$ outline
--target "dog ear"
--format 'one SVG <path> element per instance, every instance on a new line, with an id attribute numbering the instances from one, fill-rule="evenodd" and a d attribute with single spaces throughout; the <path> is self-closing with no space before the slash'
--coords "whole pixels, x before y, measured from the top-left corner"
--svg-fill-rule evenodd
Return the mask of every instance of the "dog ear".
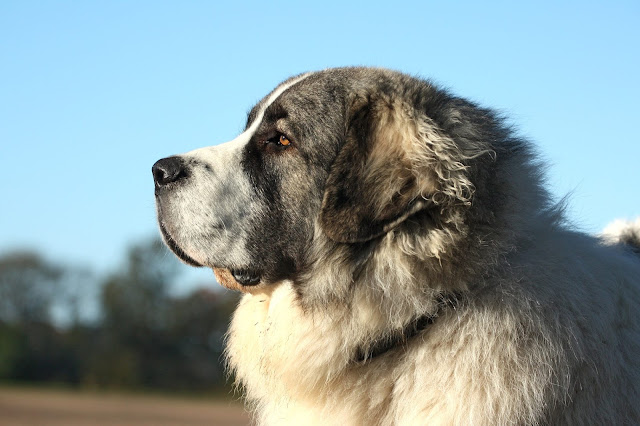
<path id="1" fill-rule="evenodd" d="M 453 142 L 426 115 L 403 103 L 380 96 L 358 96 L 351 103 L 348 116 L 345 142 L 333 164 L 327 179 L 320 218 L 320 222 L 326 234 L 335 241 L 350 243 L 367 241 L 384 234 L 418 211 L 430 206 L 444 210 L 451 204 L 470 204 L 473 187 L 465 173 L 467 168 L 461 161 L 465 158 Z"/>

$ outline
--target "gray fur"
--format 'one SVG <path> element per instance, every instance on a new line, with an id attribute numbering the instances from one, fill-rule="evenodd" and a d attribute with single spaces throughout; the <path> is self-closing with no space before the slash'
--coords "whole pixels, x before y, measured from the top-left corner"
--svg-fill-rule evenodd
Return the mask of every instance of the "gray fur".
<path id="1" fill-rule="evenodd" d="M 242 160 L 232 166 L 245 189 L 214 200 L 196 197 L 193 188 L 221 184 L 199 174 L 159 197 L 160 220 L 180 229 L 175 242 L 187 255 L 216 270 L 222 284 L 245 292 L 229 330 L 227 358 L 260 424 L 639 424 L 640 411 L 640 259 L 629 251 L 568 229 L 542 184 L 541 167 L 528 143 L 515 135 L 495 113 L 443 91 L 431 83 L 388 70 L 345 67 L 308 74 L 282 84 L 251 111 L 247 125 L 252 135 L 242 147 Z M 209 221 L 223 221 L 242 242 L 235 261 L 189 249 L 210 246 L 210 253 L 224 253 L 226 241 L 214 236 L 198 241 L 207 220 L 180 223 L 163 215 L 162 205 L 177 205 L 181 212 L 202 211 L 210 203 L 230 203 L 251 213 L 238 217 L 210 217 Z M 260 284 L 247 286 L 234 280 L 228 272 L 239 264 L 260 274 Z M 424 316 L 434 319 L 427 327 L 407 335 L 407 328 Z M 396 342 L 374 357 L 361 360 L 357 354 L 372 354 L 382 341 Z M 275 146 L 273 135 L 286 134 L 291 146 Z"/>

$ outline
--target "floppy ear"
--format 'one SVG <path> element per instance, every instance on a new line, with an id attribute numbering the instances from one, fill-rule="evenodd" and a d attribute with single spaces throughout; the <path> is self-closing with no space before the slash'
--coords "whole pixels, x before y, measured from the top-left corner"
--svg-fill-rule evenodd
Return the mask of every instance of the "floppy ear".
<path id="1" fill-rule="evenodd" d="M 449 204 L 469 204 L 473 187 L 466 175 L 466 167 L 462 162 L 463 156 L 452 140 L 444 135 L 426 115 L 401 102 L 393 101 L 382 96 L 356 97 L 351 105 L 347 125 L 345 142 L 332 166 L 327 182 L 320 217 L 320 222 L 326 234 L 337 242 L 364 242 L 384 234 L 418 211 L 429 206 L 440 207 L 441 212 Z"/>

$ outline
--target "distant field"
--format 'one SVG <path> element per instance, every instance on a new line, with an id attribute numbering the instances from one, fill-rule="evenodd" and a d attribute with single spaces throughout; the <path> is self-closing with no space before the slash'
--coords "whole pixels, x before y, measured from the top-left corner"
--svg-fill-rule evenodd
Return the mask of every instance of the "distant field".
<path id="1" fill-rule="evenodd" d="M 182 426 L 215 426 L 219 425 L 240 426 L 249 425 L 249 417 L 244 411 L 240 403 L 229 402 L 183 399 L 166 397 L 92 393 L 4 388 L 0 388 L 0 426 L 77 426 L 81 425 L 100 426 L 167 426 L 171 425 Z"/>

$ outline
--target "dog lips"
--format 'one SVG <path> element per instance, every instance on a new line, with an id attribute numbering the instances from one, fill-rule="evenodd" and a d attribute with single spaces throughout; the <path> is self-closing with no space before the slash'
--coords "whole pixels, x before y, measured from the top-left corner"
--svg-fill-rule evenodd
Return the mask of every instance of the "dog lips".
<path id="1" fill-rule="evenodd" d="M 217 280 L 220 284 L 228 289 L 247 293 L 251 293 L 254 288 L 260 283 L 260 278 L 245 272 L 232 272 L 228 269 L 224 268 L 213 268 L 214 273 Z"/>
<path id="2" fill-rule="evenodd" d="M 259 275 L 244 271 L 231 271 L 232 275 L 236 281 L 245 286 L 250 286 L 257 285 L 260 281 L 260 277 Z"/>

